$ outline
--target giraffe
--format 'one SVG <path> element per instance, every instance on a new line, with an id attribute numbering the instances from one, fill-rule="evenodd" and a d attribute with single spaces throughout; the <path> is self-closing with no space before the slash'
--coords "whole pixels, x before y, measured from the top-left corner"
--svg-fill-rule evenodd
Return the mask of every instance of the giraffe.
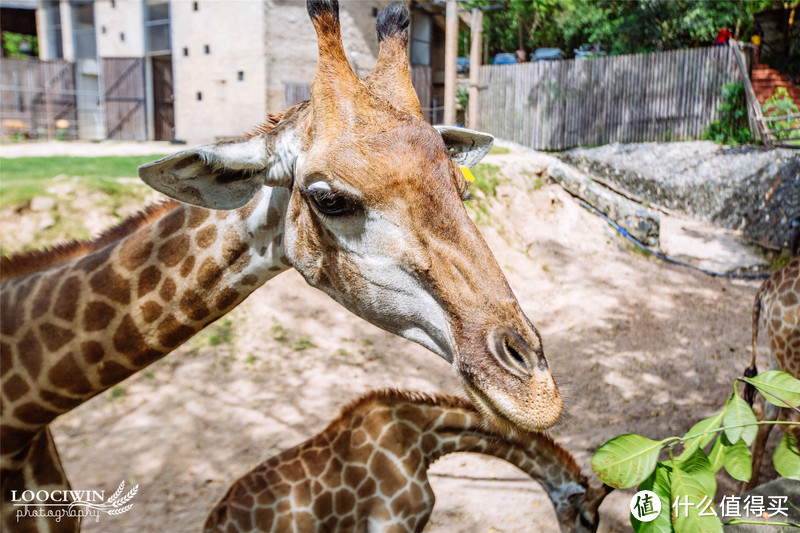
<path id="1" fill-rule="evenodd" d="M 376 19 L 380 47 L 377 65 L 366 78 L 358 78 L 349 66 L 342 44 L 336 0 L 308 0 L 307 8 L 318 39 L 319 58 L 310 100 L 293 106 L 240 141 L 201 146 L 139 167 L 140 179 L 172 199 L 147 210 L 92 240 L 4 259 L 0 265 L 0 426 L 3 521 L 13 520 L 9 501 L 12 490 L 68 486 L 47 423 L 167 354 L 235 306 L 277 274 L 291 268 L 352 312 L 384 329 L 418 343 L 447 361 L 478 408 L 495 422 L 532 430 L 553 426 L 561 413 L 561 398 L 546 360 L 540 335 L 522 311 L 497 262 L 462 205 L 469 192 L 458 165 L 472 166 L 489 151 L 493 137 L 461 128 L 431 127 L 425 122 L 408 72 L 407 51 L 409 12 L 401 2 L 393 3 Z M 13 530 L 73 530 L 79 526 L 66 520 L 59 523 L 13 523 Z M 36 443 L 48 453 L 32 452 Z"/>
<path id="2" fill-rule="evenodd" d="M 540 483 L 554 504 L 562 532 L 595 532 L 599 522 L 598 507 L 611 488 L 607 486 L 591 487 L 571 455 L 545 434 L 520 432 L 492 425 L 467 401 L 454 396 L 429 395 L 389 389 L 369 392 L 350 404 L 320 434 L 267 460 L 237 480 L 210 514 L 203 529 L 207 533 L 239 533 L 247 531 L 360 532 L 422 532 L 432 512 L 435 498 L 427 478 L 427 468 L 441 456 L 455 452 L 474 452 L 499 457 L 518 467 Z"/>
<path id="3" fill-rule="evenodd" d="M 763 283 L 756 294 L 752 317 L 752 356 L 750 365 L 745 371 L 745 376 L 753 376 L 757 374 L 756 362 L 757 352 L 756 347 L 760 317 L 763 310 L 771 358 L 771 369 L 782 370 L 800 379 L 800 257 L 796 257 L 784 267 L 773 274 Z M 774 425 L 760 425 L 752 449 L 752 475 L 750 481 L 742 485 L 744 490 L 750 490 L 757 485 L 767 439 Z M 796 412 L 779 408 L 765 401 L 760 396 L 754 407 L 758 420 L 777 420 L 788 416 L 789 420 L 800 422 L 800 417 Z M 755 389 L 748 385 L 745 389 L 745 397 L 752 405 Z M 796 442 L 800 443 L 800 431 L 796 427 L 790 430 Z"/>

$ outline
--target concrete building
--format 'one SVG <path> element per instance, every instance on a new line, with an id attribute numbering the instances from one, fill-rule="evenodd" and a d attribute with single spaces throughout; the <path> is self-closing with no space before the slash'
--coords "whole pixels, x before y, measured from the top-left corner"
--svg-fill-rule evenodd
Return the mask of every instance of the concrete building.
<path id="1" fill-rule="evenodd" d="M 263 123 L 268 113 L 277 113 L 299 97 L 287 97 L 287 86 L 298 88 L 301 99 L 315 75 L 317 54 L 316 37 L 302 0 L 37 0 L 36 17 L 40 60 L 63 59 L 75 63 L 75 82 L 79 138 L 182 140 L 192 145 L 240 136 Z M 428 0 L 411 2 L 412 17 L 410 57 L 413 77 L 424 109 L 441 103 L 444 27 L 443 7 Z M 378 51 L 375 29 L 376 16 L 391 0 L 340 0 L 343 40 L 348 59 L 358 75 L 367 76 L 376 62 Z"/>

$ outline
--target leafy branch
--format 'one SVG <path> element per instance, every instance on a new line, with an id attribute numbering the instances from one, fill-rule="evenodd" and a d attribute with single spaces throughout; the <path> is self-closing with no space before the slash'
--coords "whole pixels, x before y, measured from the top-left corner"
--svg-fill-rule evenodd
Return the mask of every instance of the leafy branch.
<path id="1" fill-rule="evenodd" d="M 774 424 L 800 426 L 798 422 L 778 421 L 758 421 L 748 403 L 741 398 L 734 385 L 734 391 L 721 412 L 698 422 L 682 437 L 674 436 L 657 441 L 635 434 L 628 434 L 615 437 L 601 446 L 592 457 L 592 467 L 596 475 L 605 483 L 616 488 L 629 488 L 639 484 L 639 490 L 649 490 L 658 495 L 663 508 L 670 508 L 677 497 L 683 497 L 688 503 L 684 513 L 660 515 L 653 522 L 640 522 L 632 517 L 632 526 L 638 532 L 702 531 L 722 531 L 722 523 L 715 514 L 704 514 L 698 507 L 707 501 L 712 502 L 716 491 L 715 473 L 724 467 L 730 476 L 741 481 L 749 481 L 752 475 L 750 446 L 756 438 L 759 425 Z M 800 404 L 800 381 L 785 372 L 769 371 L 754 377 L 741 379 L 757 388 L 772 405 L 796 409 Z M 790 432 L 785 432 L 773 456 L 773 463 L 777 472 L 785 478 L 800 480 L 800 454 L 797 443 Z M 664 447 L 668 452 L 668 460 L 658 461 Z M 674 447 L 683 443 L 683 452 L 676 456 Z"/>

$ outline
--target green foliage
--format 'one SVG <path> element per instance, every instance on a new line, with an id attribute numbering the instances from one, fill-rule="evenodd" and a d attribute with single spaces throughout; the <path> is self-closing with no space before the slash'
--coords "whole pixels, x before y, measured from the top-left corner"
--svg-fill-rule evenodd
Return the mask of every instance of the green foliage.
<path id="1" fill-rule="evenodd" d="M 743 83 L 732 83 L 723 86 L 723 100 L 717 110 L 718 119 L 711 123 L 703 133 L 702 138 L 720 144 L 738 145 L 751 142 L 751 133 L 748 124 L 745 89 Z"/>
<path id="2" fill-rule="evenodd" d="M 696 423 L 683 437 L 669 437 L 660 441 L 651 440 L 639 435 L 629 434 L 613 438 L 601 446 L 592 457 L 592 469 L 604 483 L 617 488 L 627 488 L 639 485 L 639 490 L 650 490 L 657 494 L 662 503 L 662 512 L 655 521 L 644 523 L 631 517 L 633 529 L 638 533 L 647 533 L 681 531 L 722 531 L 722 524 L 717 516 L 702 512 L 706 503 L 713 502 L 717 487 L 714 474 L 722 468 L 736 480 L 747 481 L 751 478 L 751 456 L 749 448 L 759 425 L 773 422 L 758 422 L 750 407 L 736 392 L 727 401 L 724 409 L 720 413 Z M 772 371 L 744 380 L 752 384 L 774 405 L 800 406 L 800 381 L 783 372 Z M 800 452 L 790 433 L 786 432 L 773 457 L 776 470 L 783 477 L 800 480 Z M 675 500 L 687 503 L 671 515 L 663 510 L 671 508 Z M 679 443 L 683 444 L 683 452 L 676 457 L 674 448 Z M 669 457 L 659 462 L 659 456 L 666 447 Z M 790 425 L 799 425 L 793 422 L 783 422 Z"/>
<path id="3" fill-rule="evenodd" d="M 2 31 L 3 41 L 3 48 L 9 58 L 17 58 L 38 57 L 39 53 L 38 46 L 38 38 L 34 36 L 16 33 L 8 31 Z"/>
<path id="4" fill-rule="evenodd" d="M 486 11 L 484 19 L 484 37 L 490 57 L 499 52 L 512 52 L 522 46 L 529 52 L 541 47 L 558 47 L 569 55 L 583 43 L 600 43 L 606 47 L 610 55 L 637 53 L 711 45 L 721 27 L 728 27 L 737 39 L 748 40 L 753 31 L 753 14 L 769 9 L 784 7 L 779 0 L 738 0 L 722 2 L 709 0 L 474 0 L 463 3 L 465 7 L 504 4 L 504 9 Z M 459 55 L 468 55 L 468 40 L 461 38 L 459 42 L 460 50 Z"/>
<path id="5" fill-rule="evenodd" d="M 764 116 L 772 118 L 785 116 L 798 113 L 798 108 L 792 100 L 786 88 L 782 87 L 777 87 L 775 92 L 764 104 L 762 108 Z M 800 117 L 793 119 L 782 120 L 769 123 L 769 129 L 786 129 L 800 125 Z M 775 137 L 779 139 L 800 139 L 800 129 L 783 132 L 775 133 Z"/>

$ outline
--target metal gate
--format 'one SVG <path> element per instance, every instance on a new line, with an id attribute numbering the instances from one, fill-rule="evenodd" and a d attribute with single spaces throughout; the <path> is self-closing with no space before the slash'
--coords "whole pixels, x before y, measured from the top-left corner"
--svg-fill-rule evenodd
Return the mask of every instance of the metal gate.
<path id="1" fill-rule="evenodd" d="M 107 138 L 118 140 L 147 140 L 147 127 L 145 97 L 144 58 L 102 58 L 103 88 L 102 98 L 105 105 Z"/>
<path id="2" fill-rule="evenodd" d="M 172 70 L 172 55 L 152 57 L 153 80 L 155 140 L 170 140 L 175 138 L 174 105 L 174 94 Z"/>

